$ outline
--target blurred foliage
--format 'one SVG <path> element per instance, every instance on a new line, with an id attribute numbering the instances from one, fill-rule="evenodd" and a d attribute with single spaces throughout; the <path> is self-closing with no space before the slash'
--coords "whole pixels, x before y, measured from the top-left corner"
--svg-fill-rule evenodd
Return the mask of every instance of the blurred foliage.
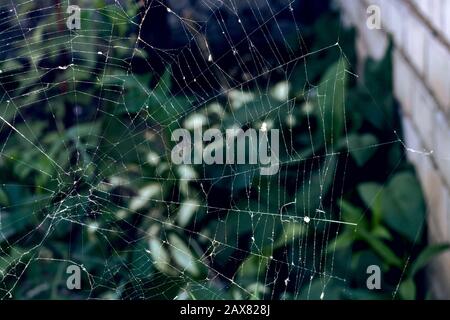
<path id="1" fill-rule="evenodd" d="M 306 49 L 317 54 L 307 55 L 290 69 L 287 81 L 271 84 L 270 94 L 261 94 L 262 88 L 241 88 L 205 104 L 194 96 L 172 94 L 173 75 L 169 65 L 162 75 L 132 72 L 132 58 L 146 60 L 146 50 L 135 49 L 137 30 L 130 26 L 129 19 L 136 14 L 96 0 L 97 10 L 83 11 L 84 31 L 68 42 L 70 35 L 47 37 L 58 30 L 57 16 L 44 13 L 29 20 L 28 46 L 23 45 L 22 33 L 12 29 L 0 33 L 12 45 L 9 53 L 2 52 L 0 81 L 1 151 L 0 206 L 0 296 L 10 291 L 13 298 L 95 298 L 210 299 L 233 298 L 319 299 L 322 294 L 324 299 L 391 299 L 394 291 L 400 299 L 426 298 L 426 286 L 422 271 L 430 259 L 448 246 L 426 246 L 425 206 L 420 185 L 393 130 L 400 127 L 391 85 L 391 50 L 382 61 L 367 60 L 362 78 L 357 80 L 349 70 L 356 62 L 353 30 L 341 30 L 337 14 L 325 14 L 313 24 L 302 26 L 303 44 L 292 42 L 298 57 Z M 285 164 L 277 177 L 259 177 L 250 166 L 174 166 L 170 165 L 171 131 L 181 125 L 189 126 L 190 121 L 200 121 L 222 129 L 232 126 L 257 127 L 264 121 L 281 130 L 292 147 L 280 151 Z M 69 292 L 65 285 L 65 269 L 70 262 L 83 266 L 83 282 L 96 285 L 80 291 Z M 283 218 L 281 204 L 292 201 L 296 204 L 284 209 L 288 217 L 309 215 L 355 223 L 359 226 L 314 223 L 309 228 L 299 219 Z M 381 291 L 368 291 L 366 267 L 379 264 L 383 272 Z M 33 1 L 21 7 L 22 15 L 32 9 Z M 295 279 L 286 284 L 273 281 L 291 276 Z M 279 216 L 249 214 L 261 212 L 280 212 Z M 300 264 L 297 269 L 279 261 Z M 345 282 L 326 275 L 343 276 Z M 113 31 L 118 43 L 111 43 Z M 58 68 L 71 63 L 77 67 Z M 300 156 L 290 164 L 293 154 Z M 332 46 L 339 37 L 339 46 Z M 106 62 L 106 51 L 111 60 Z"/>

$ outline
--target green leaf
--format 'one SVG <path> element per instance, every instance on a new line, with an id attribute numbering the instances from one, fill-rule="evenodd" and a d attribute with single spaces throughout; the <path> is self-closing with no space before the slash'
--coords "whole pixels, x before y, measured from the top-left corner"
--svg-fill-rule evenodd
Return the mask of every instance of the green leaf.
<path id="1" fill-rule="evenodd" d="M 152 92 L 150 93 L 146 102 L 148 106 L 148 114 L 150 118 L 159 123 L 164 125 L 168 125 L 185 115 L 186 111 L 190 108 L 194 100 L 185 95 L 173 95 L 171 92 L 172 82 L 171 78 L 173 74 L 169 65 L 161 77 L 158 83 Z"/>
<path id="2" fill-rule="evenodd" d="M 381 130 L 391 128 L 395 125 L 394 123 L 395 115 L 394 100 L 392 92 L 392 62 L 393 42 L 391 41 L 383 59 L 376 61 L 372 59 L 367 59 L 364 72 L 364 81 L 367 92 L 370 97 L 364 107 L 368 111 L 367 115 L 372 114 L 373 117 L 366 117 L 368 121 L 372 122 L 375 126 Z"/>
<path id="3" fill-rule="evenodd" d="M 251 124 L 263 118 L 274 118 L 288 109 L 290 105 L 285 101 L 280 101 L 268 95 L 263 94 L 253 95 L 247 100 L 249 101 L 244 100 L 241 106 L 235 110 L 232 111 L 225 119 L 223 123 L 223 128 L 229 128 L 236 124 L 240 127 Z"/>
<path id="4" fill-rule="evenodd" d="M 127 77 L 125 84 L 126 92 L 124 99 L 124 106 L 115 110 L 115 114 L 131 113 L 135 113 L 145 108 L 146 103 L 149 98 L 149 93 L 151 92 L 149 88 L 149 84 L 151 77 L 148 75 L 138 76 L 132 75 Z"/>
<path id="5" fill-rule="evenodd" d="M 306 286 L 301 290 L 299 298 L 301 300 L 341 300 L 343 295 L 346 291 L 348 289 L 348 285 L 345 284 L 345 282 L 340 281 L 329 278 L 319 278 L 315 277 L 310 284 Z"/>
<path id="6" fill-rule="evenodd" d="M 360 226 L 360 222 L 364 216 L 364 214 L 361 208 L 355 206 L 345 200 L 341 200 L 340 202 L 340 206 L 342 213 L 343 220 L 347 222 L 358 223 L 359 227 Z"/>
<path id="7" fill-rule="evenodd" d="M 16 265 L 20 260 L 26 252 L 27 251 L 23 249 L 18 247 L 12 247 L 10 251 L 7 255 L 0 256 L 0 277 L 3 277 L 6 273 L 8 269 Z"/>
<path id="8" fill-rule="evenodd" d="M 28 189 L 17 185 L 5 185 L 4 190 L 8 198 L 10 206 L 7 211 L 0 210 L 0 217 L 1 221 L 0 226 L 0 242 L 3 241 L 3 238 L 7 238 L 13 235 L 24 231 L 32 225 L 35 225 L 38 221 L 38 214 L 41 209 L 48 205 L 49 200 L 48 195 L 31 195 Z"/>
<path id="9" fill-rule="evenodd" d="M 367 231 L 362 229 L 358 229 L 357 234 L 370 245 L 370 246 L 387 264 L 392 265 L 398 267 L 402 267 L 402 262 L 392 250 L 380 240 Z"/>
<path id="10" fill-rule="evenodd" d="M 171 253 L 171 255 L 182 271 L 188 272 L 192 277 L 197 278 L 203 278 L 207 273 L 206 267 L 184 242 L 181 238 L 174 234 L 170 234 L 168 242 L 170 245 L 169 249 Z"/>
<path id="11" fill-rule="evenodd" d="M 325 198 L 332 185 L 337 166 L 338 166 L 338 157 L 334 156 L 331 156 L 321 164 L 319 168 L 315 168 L 311 172 L 311 176 L 308 172 L 305 181 L 300 188 L 296 195 L 298 212 L 303 212 L 304 209 L 307 212 L 312 212 L 321 207 L 323 198 Z"/>
<path id="12" fill-rule="evenodd" d="M 369 182 L 358 185 L 357 189 L 358 193 L 361 198 L 366 206 L 371 209 L 373 215 L 373 219 L 372 223 L 374 227 L 378 226 L 382 218 L 382 201 L 383 187 L 376 183 L 370 182 Z"/>
<path id="13" fill-rule="evenodd" d="M 376 200 L 376 198 L 380 196 L 382 191 L 382 187 L 380 184 L 372 182 L 366 182 L 368 183 L 364 183 L 357 186 L 358 193 L 361 198 L 366 206 L 369 208 L 371 208 Z"/>
<path id="14" fill-rule="evenodd" d="M 344 108 L 345 94 L 347 79 L 347 74 L 346 72 L 347 64 L 344 59 L 341 59 L 330 67 L 322 78 L 317 90 L 317 95 L 319 107 L 317 110 L 319 121 L 321 128 L 318 132 L 318 134 L 324 135 L 324 139 L 327 144 L 331 144 L 331 148 L 333 149 L 335 144 L 340 138 L 344 128 L 345 113 Z"/>
<path id="15" fill-rule="evenodd" d="M 389 230 L 382 225 L 376 225 L 378 226 L 374 227 L 372 231 L 371 231 L 373 235 L 381 239 L 388 240 L 393 240 L 393 237 Z"/>
<path id="16" fill-rule="evenodd" d="M 67 129 L 66 133 L 66 137 L 69 139 L 73 140 L 77 140 L 81 138 L 92 136 L 96 136 L 100 134 L 101 123 L 99 122 L 93 122 L 89 123 L 85 123 L 79 124 L 68 129 Z"/>
<path id="17" fill-rule="evenodd" d="M 188 295 L 188 299 L 195 300 L 232 300 L 233 297 L 227 292 L 220 288 L 216 287 L 209 281 L 200 282 L 192 282 L 188 283 L 187 287 L 183 291 Z"/>
<path id="18" fill-rule="evenodd" d="M 166 249 L 163 245 L 159 239 L 153 239 L 153 238 L 149 240 L 149 251 L 154 262 L 156 268 L 162 272 L 171 275 L 173 275 L 172 269 L 170 266 L 170 257 Z"/>
<path id="19" fill-rule="evenodd" d="M 348 149 L 351 155 L 354 159 L 357 165 L 361 167 L 374 155 L 377 149 L 376 144 L 378 143 L 378 139 L 374 136 L 370 134 L 365 134 L 361 135 L 357 134 L 352 134 L 348 136 Z"/>
<path id="20" fill-rule="evenodd" d="M 391 180 L 382 196 L 382 203 L 383 219 L 389 227 L 405 237 L 412 242 L 419 236 L 423 225 L 425 212 L 425 206 L 421 189 L 419 182 L 415 176 L 409 172 L 403 172 L 394 176 Z"/>
<path id="21" fill-rule="evenodd" d="M 412 279 L 415 275 L 415 274 L 423 268 L 429 263 L 432 258 L 450 249 L 450 244 L 437 244 L 433 245 L 430 245 L 424 249 L 413 263 L 409 272 L 409 275 Z"/>
<path id="22" fill-rule="evenodd" d="M 369 58 L 366 62 L 364 72 L 365 76 L 364 80 L 367 88 L 369 88 L 373 97 L 385 97 L 387 92 L 392 92 L 392 53 L 393 45 L 392 41 L 391 41 L 385 55 L 381 60 L 377 61 Z"/>
<path id="23" fill-rule="evenodd" d="M 241 285 L 242 284 L 249 281 L 252 282 L 258 279 L 259 276 L 265 274 L 269 263 L 269 258 L 262 255 L 255 255 L 250 254 L 243 262 L 240 266 L 237 274 L 238 274 Z"/>
<path id="24" fill-rule="evenodd" d="M 171 84 L 171 74 L 172 76 L 171 68 L 169 65 L 159 80 L 157 85 L 153 91 L 153 94 L 157 96 L 166 96 L 170 94 Z"/>
<path id="25" fill-rule="evenodd" d="M 347 231 L 342 233 L 335 238 L 327 247 L 327 253 L 333 254 L 336 250 L 345 249 L 346 249 L 352 246 L 354 241 L 355 241 L 355 235 L 352 233 Z"/>
<path id="26" fill-rule="evenodd" d="M 292 243 L 295 243 L 296 240 L 306 234 L 306 229 L 304 225 L 304 224 L 289 221 L 285 224 L 283 224 L 283 230 L 282 234 L 278 237 L 277 241 L 273 244 L 273 248 L 276 249 L 284 247 Z"/>
<path id="27" fill-rule="evenodd" d="M 0 189 L 0 205 L 3 206 L 7 206 L 9 204 L 8 197 L 4 190 L 1 187 Z"/>
<path id="28" fill-rule="evenodd" d="M 416 297 L 416 286 L 413 280 L 414 279 L 408 278 L 400 284 L 399 291 L 400 296 L 402 299 L 409 300 L 414 300 Z"/>

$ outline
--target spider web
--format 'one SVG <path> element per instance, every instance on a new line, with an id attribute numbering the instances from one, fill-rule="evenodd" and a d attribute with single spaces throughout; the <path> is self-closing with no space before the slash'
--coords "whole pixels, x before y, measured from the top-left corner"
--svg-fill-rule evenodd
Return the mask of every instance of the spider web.
<path id="1" fill-rule="evenodd" d="M 343 221 L 336 203 L 343 195 L 347 164 L 352 147 L 340 152 L 334 137 L 336 117 L 346 117 L 344 108 L 328 111 L 326 105 L 336 106 L 345 92 L 342 83 L 355 76 L 337 38 L 326 46 L 312 51 L 304 45 L 302 24 L 297 21 L 296 1 L 226 1 L 201 0 L 188 10 L 182 1 L 53 1 L 22 0 L 1 2 L 3 20 L 0 24 L 0 75 L 2 94 L 0 100 L 2 179 L 2 190 L 17 199 L 2 205 L 0 220 L 0 297 L 10 298 L 23 291 L 31 299 L 51 290 L 57 297 L 135 299 L 231 298 L 306 299 L 326 298 L 329 281 L 346 282 L 346 270 L 335 268 L 334 240 L 344 227 L 357 228 L 357 221 Z M 194 131 L 199 128 L 258 128 L 280 128 L 280 169 L 274 176 L 261 176 L 259 165 L 174 165 L 169 158 L 173 145 L 169 134 L 178 127 Z M 310 82 L 308 58 L 334 54 L 336 63 L 328 77 L 315 84 Z M 65 286 L 67 265 L 79 266 L 82 271 L 82 290 L 69 291 Z M 81 7 L 81 29 L 68 30 L 66 7 L 76 4 Z M 164 42 L 164 25 L 160 16 L 167 17 L 167 23 L 176 36 L 172 46 Z M 292 92 L 293 74 L 304 76 L 305 85 Z M 298 141 L 299 132 L 295 130 L 299 118 L 303 118 L 302 130 L 309 133 L 306 141 Z"/>

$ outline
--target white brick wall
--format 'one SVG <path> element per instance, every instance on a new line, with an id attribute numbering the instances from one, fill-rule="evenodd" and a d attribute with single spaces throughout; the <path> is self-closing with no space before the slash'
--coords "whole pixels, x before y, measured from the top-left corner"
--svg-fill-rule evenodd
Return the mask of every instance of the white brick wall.
<path id="1" fill-rule="evenodd" d="M 427 200 L 429 237 L 431 243 L 450 242 L 450 0 L 335 0 L 342 10 L 348 24 L 353 24 L 358 30 L 357 49 L 361 61 L 368 55 L 376 59 L 383 55 L 388 34 L 392 35 L 394 40 L 393 74 L 394 78 L 394 93 L 402 107 L 403 129 L 407 146 L 412 149 L 433 151 L 432 155 L 411 152 L 407 153 L 408 158 L 416 167 Z M 450 298 L 450 252 L 436 258 L 429 269 L 429 274 L 432 291 L 436 298 Z M 366 27 L 367 7 L 374 4 L 381 8 L 382 30 L 370 30 Z"/>
<path id="2" fill-rule="evenodd" d="M 427 56 L 427 64 L 426 79 L 437 99 L 447 113 L 450 109 L 450 51 L 445 48 L 443 44 L 433 37 L 430 37 L 427 44 L 428 53 Z"/>

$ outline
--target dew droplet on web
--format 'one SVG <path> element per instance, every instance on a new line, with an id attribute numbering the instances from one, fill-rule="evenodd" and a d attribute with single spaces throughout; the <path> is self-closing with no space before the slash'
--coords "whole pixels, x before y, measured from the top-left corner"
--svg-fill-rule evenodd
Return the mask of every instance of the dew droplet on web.
<path id="1" fill-rule="evenodd" d="M 261 129 L 259 129 L 263 132 L 266 132 L 267 130 L 267 123 L 265 122 L 263 122 L 261 126 Z"/>

